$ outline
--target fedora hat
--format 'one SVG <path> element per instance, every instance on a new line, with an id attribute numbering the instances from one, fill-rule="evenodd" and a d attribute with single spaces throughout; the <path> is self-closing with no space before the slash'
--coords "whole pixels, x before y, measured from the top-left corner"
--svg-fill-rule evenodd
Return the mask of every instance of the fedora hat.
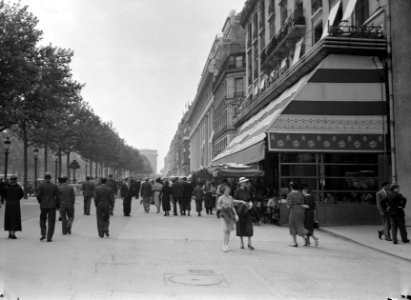
<path id="1" fill-rule="evenodd" d="M 249 179 L 245 177 L 240 177 L 239 179 L 239 183 L 244 183 L 248 181 L 249 181 Z"/>

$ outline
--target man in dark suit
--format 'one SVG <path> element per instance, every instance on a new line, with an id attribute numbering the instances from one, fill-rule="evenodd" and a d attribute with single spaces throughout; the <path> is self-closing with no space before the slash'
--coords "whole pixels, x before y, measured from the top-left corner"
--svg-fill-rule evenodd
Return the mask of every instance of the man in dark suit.
<path id="1" fill-rule="evenodd" d="M 118 189 L 118 186 L 115 180 L 114 179 L 112 174 L 109 174 L 109 177 L 106 184 L 107 184 L 107 186 L 111 188 L 113 192 L 114 196 L 114 201 L 112 206 L 111 215 L 112 217 L 114 211 L 115 201 Z"/>
<path id="2" fill-rule="evenodd" d="M 47 242 L 52 242 L 52 239 L 54 232 L 56 216 L 56 211 L 59 207 L 58 199 L 59 191 L 57 186 L 51 182 L 51 174 L 47 172 L 44 176 L 44 182 L 38 187 L 37 198 L 40 205 L 41 214 L 40 215 L 41 241 L 45 240 L 47 234 Z M 46 224 L 48 220 L 48 229 Z"/>
<path id="3" fill-rule="evenodd" d="M 132 193 L 131 188 L 130 179 L 128 178 L 126 178 L 121 187 L 121 196 L 123 200 L 123 210 L 124 216 L 130 216 L 131 210 Z"/>
<path id="4" fill-rule="evenodd" d="M 186 177 L 183 177 L 182 182 L 183 190 L 183 194 L 182 203 L 183 205 L 181 214 L 190 216 L 191 206 L 191 201 L 192 197 L 193 187 L 190 182 L 188 182 Z"/>
<path id="5" fill-rule="evenodd" d="M 92 180 L 92 177 L 88 176 L 87 175 L 86 181 L 82 184 L 82 188 L 84 199 L 84 215 L 90 215 L 90 208 L 91 200 L 94 194 L 96 188 L 95 184 Z"/>
<path id="6" fill-rule="evenodd" d="M 145 178 L 143 183 L 141 185 L 140 191 L 144 208 L 145 213 L 149 213 L 150 209 L 150 205 L 151 197 L 153 197 L 153 191 L 151 183 L 149 182 L 149 178 Z"/>
<path id="7" fill-rule="evenodd" d="M 182 208 L 183 190 L 183 186 L 181 181 L 180 183 L 178 177 L 175 177 L 173 181 L 173 183 L 171 187 L 172 191 L 173 212 L 173 215 L 177 216 L 178 215 L 177 210 L 177 202 L 180 208 L 180 214 L 182 211 L 183 206 Z"/>
<path id="8" fill-rule="evenodd" d="M 394 244 L 398 244 L 397 235 L 397 231 L 399 230 L 403 243 L 409 243 L 409 239 L 407 237 L 407 233 L 405 223 L 405 215 L 404 210 L 407 200 L 403 195 L 399 193 L 399 185 L 395 184 L 390 185 L 391 192 L 387 195 L 388 203 L 388 214 L 390 215 L 391 223 L 392 235 L 392 239 Z"/>
<path id="9" fill-rule="evenodd" d="M 62 231 L 63 235 L 70 234 L 71 236 L 71 230 L 74 219 L 75 209 L 74 210 L 75 200 L 75 195 L 74 188 L 67 184 L 68 178 L 65 176 L 58 179 L 59 183 L 58 190 L 59 188 L 59 203 L 60 211 L 62 219 Z"/>
<path id="10" fill-rule="evenodd" d="M 101 178 L 101 184 L 96 190 L 94 195 L 94 199 L 96 208 L 97 224 L 98 232 L 99 236 L 103 239 L 104 235 L 109 236 L 109 230 L 110 216 L 114 202 L 114 193 L 112 189 L 107 184 L 107 178 Z"/>

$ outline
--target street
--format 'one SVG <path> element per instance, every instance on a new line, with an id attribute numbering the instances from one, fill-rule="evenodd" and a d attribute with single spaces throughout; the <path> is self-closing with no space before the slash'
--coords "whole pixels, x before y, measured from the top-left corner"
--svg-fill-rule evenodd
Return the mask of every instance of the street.
<path id="1" fill-rule="evenodd" d="M 404 260 L 390 256 L 319 231 L 320 247 L 303 247 L 301 238 L 299 248 L 288 247 L 290 240 L 288 228 L 269 225 L 255 226 L 253 240 L 256 251 L 240 250 L 238 237 L 232 236 L 230 244 L 232 250 L 227 253 L 221 252 L 222 234 L 219 220 L 214 215 L 167 217 L 152 211 L 146 215 L 138 201 L 133 199 L 131 217 L 122 217 L 122 200 L 117 199 L 115 214 L 111 219 L 109 238 L 99 238 L 97 234 L 95 210 L 92 206 L 91 216 L 83 216 L 82 197 L 76 197 L 76 214 L 72 236 L 63 236 L 61 232 L 61 222 L 57 222 L 53 243 L 40 242 L 39 209 L 34 198 L 22 201 L 23 232 L 17 232 L 18 240 L 9 240 L 5 231 L 0 238 L 0 289 L 6 299 L 214 299 L 385 299 L 411 293 L 411 264 Z M 3 227 L 4 205 L 0 220 Z"/>

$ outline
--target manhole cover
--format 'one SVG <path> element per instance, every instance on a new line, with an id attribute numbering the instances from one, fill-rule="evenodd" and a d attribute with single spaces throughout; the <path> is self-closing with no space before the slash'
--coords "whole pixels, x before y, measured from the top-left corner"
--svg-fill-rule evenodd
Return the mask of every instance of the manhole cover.
<path id="1" fill-rule="evenodd" d="M 220 285 L 223 281 L 220 277 L 213 275 L 206 275 L 186 274 L 182 274 L 178 275 L 174 275 L 169 277 L 168 280 L 173 283 L 182 285 L 197 286 L 207 286 Z"/>

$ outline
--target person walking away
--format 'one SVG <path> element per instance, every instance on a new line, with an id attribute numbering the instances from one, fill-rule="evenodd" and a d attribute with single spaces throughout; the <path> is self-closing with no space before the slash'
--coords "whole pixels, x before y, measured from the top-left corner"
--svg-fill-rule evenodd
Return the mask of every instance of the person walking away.
<path id="1" fill-rule="evenodd" d="M 222 195 L 224 194 L 225 187 L 230 186 L 228 185 L 228 181 L 225 177 L 222 182 L 222 183 L 217 186 L 216 195 L 217 199 Z M 230 189 L 231 191 L 231 188 Z"/>
<path id="2" fill-rule="evenodd" d="M 182 206 L 182 210 L 181 215 L 186 215 L 190 216 L 191 206 L 191 202 L 193 190 L 192 184 L 189 182 L 188 182 L 186 177 L 183 177 L 182 182 L 183 189 Z"/>
<path id="3" fill-rule="evenodd" d="M 407 237 L 407 233 L 405 223 L 405 215 L 404 210 L 407 200 L 399 191 L 399 185 L 393 183 L 390 187 L 391 192 L 387 195 L 388 205 L 388 214 L 390 215 L 391 223 L 391 228 L 392 232 L 391 236 L 394 244 L 398 244 L 397 233 L 398 229 L 400 232 L 401 238 L 404 244 L 410 242 Z"/>
<path id="4" fill-rule="evenodd" d="M 9 183 L 3 187 L 1 196 L 6 202 L 5 206 L 4 225 L 4 230 L 9 232 L 8 239 L 17 239 L 15 232 L 18 231 L 22 231 L 21 215 L 20 202 L 24 195 L 23 191 L 21 187 L 17 182 L 17 176 L 12 175 L 9 180 Z"/>
<path id="5" fill-rule="evenodd" d="M 58 190 L 59 188 L 59 203 L 60 211 L 62 219 L 62 235 L 71 234 L 72 224 L 73 224 L 75 212 L 74 203 L 75 205 L 75 195 L 74 188 L 67 184 L 68 178 L 64 176 L 58 179 L 59 183 Z"/>
<path id="6" fill-rule="evenodd" d="M 82 188 L 84 200 L 84 215 L 90 215 L 90 211 L 91 201 L 95 191 L 96 187 L 95 183 L 92 181 L 92 177 L 87 175 L 85 183 L 83 181 Z"/>
<path id="7" fill-rule="evenodd" d="M 164 179 L 164 183 L 160 192 L 159 197 L 159 198 L 161 202 L 163 211 L 164 211 L 164 216 L 169 216 L 169 213 L 171 208 L 170 203 L 172 191 L 169 182 L 168 178 Z"/>
<path id="8" fill-rule="evenodd" d="M 40 215 L 41 241 L 45 240 L 47 235 L 47 242 L 52 242 L 55 227 L 56 215 L 56 211 L 59 207 L 58 199 L 59 191 L 56 185 L 51 182 L 51 178 L 52 178 L 50 173 L 45 173 L 43 183 L 40 184 L 38 188 L 37 199 L 40 205 L 41 214 Z"/>
<path id="9" fill-rule="evenodd" d="M 218 215 L 221 220 L 222 227 L 223 231 L 223 243 L 222 250 L 227 253 L 230 249 L 229 246 L 230 232 L 234 230 L 235 222 L 239 221 L 238 220 L 237 212 L 234 208 L 234 202 L 233 198 L 230 194 L 230 187 L 226 186 L 224 190 L 224 194 L 219 197 L 217 201 L 217 205 Z"/>
<path id="10" fill-rule="evenodd" d="M 204 190 L 204 203 L 206 211 L 206 214 L 210 214 L 212 215 L 213 206 L 215 205 L 215 199 L 213 196 L 213 187 L 210 181 L 206 181 L 206 185 L 205 183 L 203 190 Z"/>
<path id="11" fill-rule="evenodd" d="M 316 212 L 315 214 L 316 204 L 314 198 L 310 193 L 310 190 L 306 184 L 303 188 L 302 193 L 304 197 L 304 202 L 307 207 L 305 210 L 304 225 L 304 226 L 308 231 L 307 235 L 306 236 L 306 240 L 305 245 L 308 246 L 310 245 L 310 238 L 311 236 L 314 240 L 316 248 L 317 247 L 319 242 L 319 238 L 314 235 L 314 225 L 316 221 Z"/>
<path id="12" fill-rule="evenodd" d="M 140 181 L 137 180 L 132 178 L 130 181 L 132 197 L 134 197 L 138 200 L 139 199 L 140 185 Z"/>
<path id="13" fill-rule="evenodd" d="M 114 195 L 114 202 L 112 206 L 111 216 L 113 216 L 114 213 L 115 201 L 117 194 L 119 188 L 115 180 L 114 179 L 112 174 L 109 174 L 109 177 L 106 183 L 112 190 Z M 121 191 L 120 192 L 121 194 Z"/>
<path id="14" fill-rule="evenodd" d="M 111 187 L 107 185 L 107 178 L 101 178 L 101 185 L 96 189 L 95 193 L 94 198 L 96 209 L 97 226 L 98 232 L 99 237 L 103 238 L 105 234 L 109 238 L 109 231 L 110 217 L 114 203 L 114 192 Z"/>
<path id="15" fill-rule="evenodd" d="M 204 192 L 200 181 L 199 181 L 193 191 L 193 195 L 195 200 L 196 206 L 196 210 L 198 214 L 199 218 L 201 216 L 203 199 L 204 197 Z"/>
<path id="16" fill-rule="evenodd" d="M 237 210 L 238 220 L 236 224 L 236 234 L 240 239 L 241 244 L 239 248 L 244 249 L 244 242 L 243 237 L 247 236 L 248 240 L 248 247 L 251 251 L 255 249 L 252 244 L 253 228 L 253 222 L 252 218 L 251 211 L 253 204 L 247 192 L 246 186 L 249 180 L 248 178 L 242 177 L 239 180 L 239 186 L 234 193 L 234 200 L 241 200 L 244 202 L 235 206 Z"/>
<path id="17" fill-rule="evenodd" d="M 384 238 L 388 241 L 392 241 L 391 236 L 391 232 L 390 217 L 387 211 L 387 202 L 388 204 L 387 198 L 389 190 L 390 185 L 389 182 L 384 182 L 381 186 L 380 190 L 376 192 L 376 205 L 381 217 L 382 229 L 377 231 L 378 235 L 378 237 L 380 240 L 384 234 Z"/>
<path id="18" fill-rule="evenodd" d="M 178 215 L 177 210 L 177 203 L 179 206 L 180 212 L 181 214 L 182 208 L 183 188 L 182 182 L 179 181 L 178 177 L 175 177 L 173 183 L 171 187 L 172 188 L 172 192 L 173 210 L 173 215 L 177 216 Z"/>
<path id="19" fill-rule="evenodd" d="M 150 200 L 152 196 L 153 193 L 152 186 L 149 181 L 149 178 L 145 178 L 143 183 L 141 185 L 140 192 L 142 199 L 145 213 L 149 213 L 150 209 Z"/>
<path id="20" fill-rule="evenodd" d="M 153 188 L 153 192 L 154 204 L 157 210 L 157 213 L 160 213 L 160 193 L 162 189 L 163 185 L 161 183 L 161 178 L 157 178 L 155 181 L 155 182 L 152 187 Z"/>
<path id="21" fill-rule="evenodd" d="M 288 246 L 293 247 L 298 247 L 297 238 L 296 236 L 299 235 L 304 238 L 304 241 L 306 241 L 306 235 L 308 234 L 308 230 L 304 226 L 305 211 L 304 202 L 304 198 L 301 192 L 297 190 L 298 186 L 295 182 L 291 182 L 290 185 L 291 192 L 287 196 L 287 205 L 290 210 L 289 217 L 289 226 L 290 234 L 292 237 L 292 243 Z"/>
<path id="22" fill-rule="evenodd" d="M 126 178 L 121 187 L 121 197 L 123 200 L 123 212 L 126 217 L 130 216 L 131 210 L 132 193 L 131 190 L 130 179 L 128 178 Z"/>

